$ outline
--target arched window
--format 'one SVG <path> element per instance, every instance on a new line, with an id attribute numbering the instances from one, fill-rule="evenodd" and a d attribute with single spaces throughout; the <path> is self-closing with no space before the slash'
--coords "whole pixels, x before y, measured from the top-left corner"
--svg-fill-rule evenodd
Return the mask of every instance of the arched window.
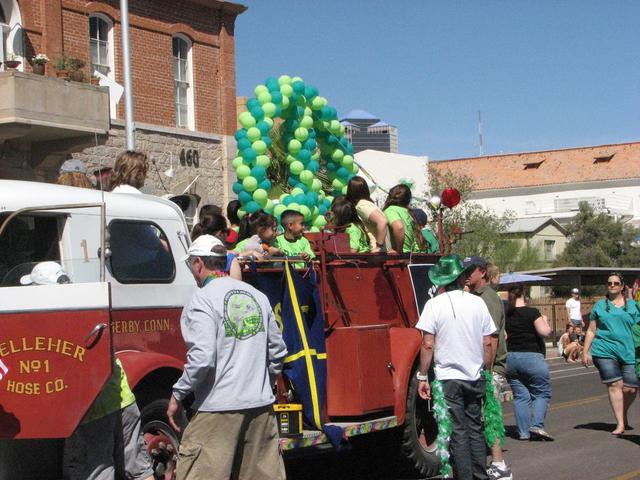
<path id="1" fill-rule="evenodd" d="M 113 37 L 113 23 L 108 17 L 98 14 L 94 14 L 89 17 L 90 49 L 91 73 L 97 71 L 106 76 L 113 78 L 114 74 Z"/>
<path id="2" fill-rule="evenodd" d="M 185 37 L 177 35 L 173 37 L 174 90 L 176 119 L 176 126 L 180 128 L 185 128 L 193 130 L 195 128 L 194 113 L 192 65 L 192 43 Z"/>

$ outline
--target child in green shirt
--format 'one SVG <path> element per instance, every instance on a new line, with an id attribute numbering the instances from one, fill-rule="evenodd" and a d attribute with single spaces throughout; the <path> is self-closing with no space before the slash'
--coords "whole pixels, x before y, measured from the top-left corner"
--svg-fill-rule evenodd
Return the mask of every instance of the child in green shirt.
<path id="1" fill-rule="evenodd" d="M 337 231 L 343 231 L 347 233 L 349 237 L 350 253 L 367 253 L 371 252 L 371 246 L 369 238 L 363 223 L 359 218 L 355 206 L 350 202 L 346 200 L 339 202 L 333 202 L 331 209 L 334 217 L 333 221 Z"/>
<path id="2" fill-rule="evenodd" d="M 284 229 L 284 233 L 276 237 L 274 244 L 285 256 L 301 256 L 306 262 L 315 257 L 309 242 L 303 235 L 304 229 L 304 216 L 300 213 L 294 210 L 285 210 L 282 214 L 281 219 L 281 223 Z M 304 268 L 304 264 L 299 262 L 293 265 L 296 268 Z"/>
<path id="3" fill-rule="evenodd" d="M 384 213 L 387 218 L 391 234 L 392 243 L 394 250 L 400 253 L 407 253 L 414 252 L 419 253 L 427 251 L 427 245 L 413 213 L 409 208 L 412 197 L 410 188 L 403 184 L 399 184 L 391 188 L 387 199 L 383 208 Z"/>

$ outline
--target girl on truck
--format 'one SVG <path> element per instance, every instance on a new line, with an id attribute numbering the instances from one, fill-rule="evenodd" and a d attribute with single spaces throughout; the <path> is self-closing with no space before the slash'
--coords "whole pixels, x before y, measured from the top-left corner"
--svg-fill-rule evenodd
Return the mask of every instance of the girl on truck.
<path id="1" fill-rule="evenodd" d="M 358 216 L 364 225 L 367 231 L 375 237 L 376 243 L 373 253 L 380 252 L 395 253 L 391 247 L 391 242 L 389 234 L 387 219 L 382 210 L 375 205 L 370 197 L 369 188 L 365 179 L 359 176 L 354 176 L 349 180 L 346 197 L 356 208 Z"/>
<path id="2" fill-rule="evenodd" d="M 281 251 L 272 245 L 275 239 L 277 231 L 277 218 L 261 210 L 254 213 L 245 215 L 240 223 L 238 241 L 234 249 L 235 253 L 241 253 L 245 255 L 252 255 L 259 259 L 271 255 L 282 255 Z"/>
<path id="3" fill-rule="evenodd" d="M 389 193 L 383 208 L 384 215 L 386 216 L 391 232 L 392 243 L 394 250 L 400 253 L 423 252 L 427 252 L 427 246 L 418 222 L 413 212 L 409 207 L 412 198 L 411 191 L 405 184 L 398 184 L 390 189 Z"/>
<path id="4" fill-rule="evenodd" d="M 349 235 L 349 244 L 351 253 L 367 253 L 371 252 L 371 246 L 368 233 L 367 233 L 364 225 L 358 216 L 355 208 L 352 203 L 345 199 L 344 201 L 333 202 L 331 209 L 333 216 L 333 222 L 337 231 L 343 231 Z"/>

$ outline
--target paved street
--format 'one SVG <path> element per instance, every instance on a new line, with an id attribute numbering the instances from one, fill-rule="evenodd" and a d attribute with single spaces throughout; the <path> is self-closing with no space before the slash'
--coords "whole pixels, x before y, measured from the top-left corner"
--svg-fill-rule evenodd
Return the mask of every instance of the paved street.
<path id="1" fill-rule="evenodd" d="M 570 364 L 559 358 L 549 358 L 548 362 L 551 369 L 553 396 L 547 419 L 547 430 L 557 439 L 553 442 L 522 442 L 516 439 L 514 418 L 511 403 L 505 404 L 505 423 L 507 427 L 506 459 L 511 466 L 516 480 L 552 479 L 617 480 L 640 479 L 640 401 L 632 406 L 629 421 L 636 428 L 620 438 L 614 438 L 609 433 L 614 427 L 605 387 L 601 385 L 596 369 L 592 367 L 585 369 L 581 364 Z M 397 477 L 390 467 L 391 462 L 385 448 L 387 437 L 382 433 L 368 442 L 356 443 L 352 449 L 339 454 L 319 452 L 311 458 L 287 461 L 288 479 L 393 479 Z"/>

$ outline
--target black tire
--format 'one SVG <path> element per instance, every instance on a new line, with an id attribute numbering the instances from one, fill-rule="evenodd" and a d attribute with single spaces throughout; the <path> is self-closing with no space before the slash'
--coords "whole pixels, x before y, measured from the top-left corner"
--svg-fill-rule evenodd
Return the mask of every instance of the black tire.
<path id="1" fill-rule="evenodd" d="M 405 422 L 401 429 L 400 449 L 401 457 L 401 470 L 408 475 L 423 477 L 429 477 L 437 475 L 440 467 L 440 461 L 435 452 L 435 441 L 438 431 L 437 424 L 432 412 L 428 408 L 428 402 L 420 398 L 418 394 L 418 381 L 415 375 L 415 371 L 412 371 L 407 397 Z"/>
<path id="2" fill-rule="evenodd" d="M 141 416 L 141 429 L 144 434 L 151 433 L 155 435 L 164 435 L 165 440 L 169 441 L 173 448 L 171 451 L 160 449 L 159 453 L 155 455 L 150 452 L 153 464 L 154 478 L 162 480 L 169 480 L 173 478 L 175 462 L 174 454 L 178 450 L 180 443 L 181 435 L 187 422 L 185 418 L 179 419 L 177 423 L 181 428 L 181 432 L 175 432 L 169 424 L 166 413 L 168 405 L 168 400 L 164 399 L 158 399 L 152 401 L 142 409 Z M 151 448 L 148 444 L 147 448 Z"/>

